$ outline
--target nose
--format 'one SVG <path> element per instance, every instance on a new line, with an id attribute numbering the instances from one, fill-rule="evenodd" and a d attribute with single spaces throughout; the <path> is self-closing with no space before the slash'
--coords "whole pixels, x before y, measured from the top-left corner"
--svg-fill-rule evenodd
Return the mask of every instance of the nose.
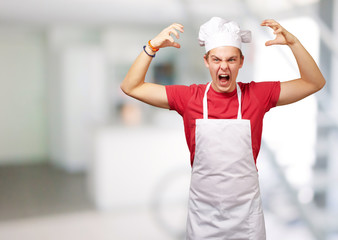
<path id="1" fill-rule="evenodd" d="M 228 67 L 228 63 L 226 61 L 222 61 L 221 64 L 221 68 L 222 70 L 226 70 Z"/>

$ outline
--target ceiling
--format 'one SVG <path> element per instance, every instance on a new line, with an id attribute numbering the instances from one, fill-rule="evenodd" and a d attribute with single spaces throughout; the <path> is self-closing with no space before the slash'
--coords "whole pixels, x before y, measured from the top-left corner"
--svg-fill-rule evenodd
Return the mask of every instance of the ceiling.
<path id="1" fill-rule="evenodd" d="M 186 21 L 193 22 L 198 18 L 200 22 L 212 16 L 222 16 L 228 18 L 240 18 L 249 14 L 253 14 L 260 17 L 264 17 L 273 16 L 282 12 L 289 12 L 296 7 L 310 5 L 320 0 L 228 0 L 169 0 L 164 1 L 158 0 L 6 0 L 0 1 L 0 24 L 52 25 L 57 24 L 91 24 L 98 25 L 116 23 L 135 23 L 158 24 L 169 23 L 179 21 Z"/>

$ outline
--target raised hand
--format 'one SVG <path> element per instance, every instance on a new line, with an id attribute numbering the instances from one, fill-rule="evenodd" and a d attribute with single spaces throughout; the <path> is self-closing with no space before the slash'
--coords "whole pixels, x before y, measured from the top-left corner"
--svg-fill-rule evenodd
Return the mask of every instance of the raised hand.
<path id="1" fill-rule="evenodd" d="M 276 36 L 274 40 L 267 41 L 265 44 L 266 46 L 277 45 L 289 45 L 289 46 L 293 44 L 297 41 L 298 41 L 297 38 L 280 25 L 279 23 L 272 19 L 266 19 L 268 20 L 264 20 L 261 24 L 261 26 L 266 26 L 271 28 L 271 29 L 275 31 L 273 32 Z"/>
<path id="2" fill-rule="evenodd" d="M 183 33 L 184 31 L 184 26 L 180 24 L 176 23 L 173 24 L 166 28 L 154 38 L 150 42 L 153 47 L 156 48 L 173 47 L 180 48 L 180 44 L 176 42 L 175 41 L 171 34 L 175 36 L 178 40 L 179 38 L 179 32 Z"/>

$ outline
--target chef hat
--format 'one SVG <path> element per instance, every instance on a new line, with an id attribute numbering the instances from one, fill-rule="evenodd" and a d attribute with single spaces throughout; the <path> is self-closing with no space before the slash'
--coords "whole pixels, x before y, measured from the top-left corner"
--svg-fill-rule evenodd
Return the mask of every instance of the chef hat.
<path id="1" fill-rule="evenodd" d="M 205 23 L 200 27 L 199 36 L 199 40 L 200 46 L 205 46 L 206 52 L 214 48 L 224 46 L 233 46 L 241 49 L 241 42 L 247 43 L 251 41 L 251 31 L 245 30 L 247 31 L 242 31 L 237 23 L 233 21 L 229 21 L 218 17 L 212 17 L 209 21 Z"/>

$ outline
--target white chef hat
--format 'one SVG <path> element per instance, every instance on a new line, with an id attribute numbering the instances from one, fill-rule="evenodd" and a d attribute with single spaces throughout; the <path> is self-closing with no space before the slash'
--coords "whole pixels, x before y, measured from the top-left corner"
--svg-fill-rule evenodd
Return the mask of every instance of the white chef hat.
<path id="1" fill-rule="evenodd" d="M 209 21 L 205 23 L 200 27 L 199 36 L 199 40 L 200 46 L 205 46 L 206 52 L 214 48 L 224 46 L 233 46 L 241 49 L 241 44 L 242 42 L 246 43 L 251 42 L 251 31 L 247 30 L 246 31 L 242 31 L 237 23 L 233 21 L 229 21 L 218 17 L 212 17 Z"/>

